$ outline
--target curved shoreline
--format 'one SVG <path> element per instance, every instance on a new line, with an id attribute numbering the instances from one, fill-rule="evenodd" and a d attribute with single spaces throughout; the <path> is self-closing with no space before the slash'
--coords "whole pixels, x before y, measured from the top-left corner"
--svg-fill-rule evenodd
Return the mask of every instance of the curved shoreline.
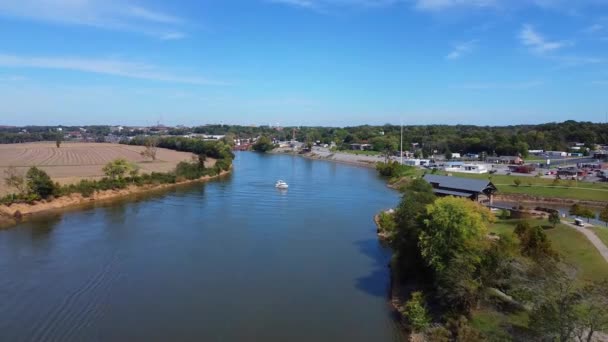
<path id="1" fill-rule="evenodd" d="M 40 201 L 33 204 L 20 203 L 9 205 L 0 205 L 0 229 L 9 228 L 20 223 L 29 218 L 44 214 L 53 211 L 74 208 L 90 204 L 104 202 L 139 194 L 141 194 L 173 188 L 177 186 L 198 183 L 202 183 L 225 176 L 232 172 L 232 167 L 230 170 L 222 171 L 217 175 L 213 176 L 206 176 L 196 179 L 173 183 L 153 185 L 145 185 L 141 186 L 131 185 L 123 189 L 119 189 L 98 191 L 89 197 L 85 197 L 78 193 L 76 193 L 56 198 L 49 201 Z"/>

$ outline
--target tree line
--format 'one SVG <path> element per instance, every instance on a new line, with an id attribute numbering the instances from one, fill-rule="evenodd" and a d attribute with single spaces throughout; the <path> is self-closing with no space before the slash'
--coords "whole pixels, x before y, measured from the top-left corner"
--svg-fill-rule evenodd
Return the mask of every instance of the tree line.
<path id="1" fill-rule="evenodd" d="M 593 148 L 595 144 L 608 144 L 608 123 L 579 122 L 570 120 L 559 123 L 548 123 L 536 125 L 490 126 L 458 125 L 409 125 L 403 127 L 404 149 L 426 156 L 436 153 L 485 153 L 489 155 L 527 155 L 529 149 L 534 149 L 568 151 L 569 143 L 576 142 L 582 143 L 589 148 Z M 224 135 L 244 139 L 256 138 L 262 136 L 279 140 L 291 140 L 295 132 L 297 141 L 311 143 L 320 142 L 324 144 L 335 143 L 339 148 L 348 149 L 352 143 L 370 143 L 375 151 L 395 151 L 399 150 L 401 126 L 387 124 L 378 126 L 367 125 L 341 128 L 337 127 L 293 127 L 275 128 L 267 126 L 209 125 L 190 128 L 170 128 L 166 134 L 176 136 L 194 133 L 216 135 Z M 0 128 L 0 143 L 54 140 L 54 136 L 47 136 L 50 127 L 35 127 L 26 127 L 28 134 L 19 134 L 20 128 Z M 87 132 L 92 134 L 107 135 L 110 131 L 109 126 L 86 126 Z M 125 130 L 113 134 L 127 136 L 135 136 L 144 133 Z"/>

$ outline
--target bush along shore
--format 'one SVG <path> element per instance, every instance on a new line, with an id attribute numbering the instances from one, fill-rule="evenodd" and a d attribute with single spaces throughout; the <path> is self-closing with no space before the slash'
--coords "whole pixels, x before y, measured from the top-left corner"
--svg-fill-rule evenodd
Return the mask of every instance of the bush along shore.
<path id="1" fill-rule="evenodd" d="M 498 218 L 483 206 L 467 199 L 451 197 L 435 197 L 431 186 L 423 179 L 412 179 L 402 186 L 403 198 L 395 209 L 382 212 L 374 218 L 378 226 L 379 237 L 390 245 L 394 252 L 391 264 L 391 304 L 399 312 L 413 341 L 592 341 L 608 330 L 608 266 L 602 262 L 592 280 L 583 276 L 588 265 L 572 258 L 572 251 L 564 249 L 556 234 L 574 232 L 559 223 L 559 215 L 550 215 L 549 219 L 510 218 L 503 214 Z M 388 178 L 393 173 L 380 168 Z M 585 249 L 582 245 L 568 247 Z"/>
<path id="2" fill-rule="evenodd" d="M 59 208 L 80 204 L 87 201 L 107 199 L 165 187 L 172 185 L 211 179 L 227 173 L 231 170 L 233 157 L 230 146 L 220 141 L 209 142 L 182 138 L 162 138 L 151 141 L 147 138 L 134 139 L 133 144 L 139 144 L 147 146 L 160 146 L 171 149 L 193 153 L 192 161 L 183 161 L 178 164 L 174 171 L 165 173 L 153 172 L 149 174 L 140 174 L 137 166 L 124 159 L 117 159 L 108 163 L 103 169 L 105 176 L 99 180 L 82 180 L 76 184 L 61 185 L 53 181 L 46 172 L 36 167 L 30 168 L 25 175 L 19 174 L 15 168 L 9 168 L 5 173 L 4 181 L 8 187 L 14 188 L 16 192 L 0 198 L 0 224 L 7 225 L 18 222 L 26 215 Z M 208 158 L 213 162 L 213 166 L 207 167 Z M 146 153 L 155 154 L 154 149 L 147 149 Z"/>

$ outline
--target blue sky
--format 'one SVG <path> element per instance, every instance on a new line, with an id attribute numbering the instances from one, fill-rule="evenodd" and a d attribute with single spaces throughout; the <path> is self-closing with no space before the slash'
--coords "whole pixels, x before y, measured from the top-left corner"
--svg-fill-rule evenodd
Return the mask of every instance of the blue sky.
<path id="1" fill-rule="evenodd" d="M 608 110 L 608 0 L 227 0 L 201 1 L 67 0 L 0 0 L 0 124 L 114 124 L 145 125 L 157 123 L 195 125 L 214 123 L 305 125 L 341 125 L 397 123 L 414 124 L 518 124 L 568 120 L 603 121 Z"/>

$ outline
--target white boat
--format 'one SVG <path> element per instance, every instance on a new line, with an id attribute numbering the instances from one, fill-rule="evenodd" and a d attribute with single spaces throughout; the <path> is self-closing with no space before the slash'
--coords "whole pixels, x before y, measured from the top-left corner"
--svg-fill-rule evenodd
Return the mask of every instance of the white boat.
<path id="1" fill-rule="evenodd" d="M 281 189 L 286 189 L 288 188 L 288 184 L 285 182 L 281 180 L 278 180 L 275 185 L 276 188 Z"/>

